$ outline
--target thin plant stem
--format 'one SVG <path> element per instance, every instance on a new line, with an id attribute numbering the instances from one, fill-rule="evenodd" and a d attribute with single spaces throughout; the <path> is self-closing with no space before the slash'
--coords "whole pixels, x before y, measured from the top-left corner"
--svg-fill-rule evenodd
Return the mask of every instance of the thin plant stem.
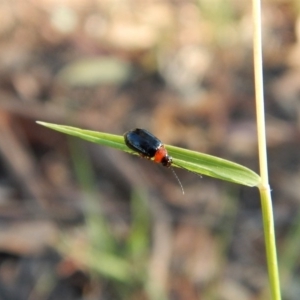
<path id="1" fill-rule="evenodd" d="M 274 221 L 273 216 L 272 205 L 272 201 L 270 193 L 270 189 L 266 189 L 261 186 L 259 188 L 261 200 L 263 220 L 265 241 L 267 258 L 268 270 L 269 277 L 270 287 L 272 297 L 271 300 L 281 300 L 280 284 L 279 279 L 277 258 L 275 238 Z"/>
<path id="2" fill-rule="evenodd" d="M 281 298 L 279 277 L 278 268 L 276 248 L 274 223 L 272 203 L 271 195 L 268 176 L 267 151 L 266 142 L 265 117 L 264 104 L 264 99 L 262 63 L 262 49 L 261 26 L 261 0 L 253 0 L 253 19 L 254 29 L 253 42 L 255 86 L 257 123 L 258 139 L 259 162 L 260 168 L 261 182 L 258 187 L 260 192 L 265 240 L 268 269 L 271 293 L 273 300 L 280 300 Z"/>
<path id="3" fill-rule="evenodd" d="M 261 25 L 261 15 L 260 0 L 253 0 L 253 19 L 254 29 L 253 42 L 254 64 L 255 93 L 256 99 L 256 113 L 257 117 L 258 139 L 259 160 L 261 181 L 263 185 L 267 188 L 269 184 L 268 173 L 267 154 L 265 122 L 264 100 L 263 77 L 263 73 L 262 48 Z"/>

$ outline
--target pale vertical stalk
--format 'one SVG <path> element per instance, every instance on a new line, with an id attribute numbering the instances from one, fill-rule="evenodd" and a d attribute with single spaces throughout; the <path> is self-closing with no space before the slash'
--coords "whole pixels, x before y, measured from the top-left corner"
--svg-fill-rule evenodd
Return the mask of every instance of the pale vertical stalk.
<path id="1" fill-rule="evenodd" d="M 265 120 L 264 103 L 264 99 L 262 63 L 262 49 L 261 26 L 261 5 L 260 0 L 253 0 L 253 14 L 254 34 L 253 43 L 255 84 L 256 102 L 257 125 L 258 135 L 258 140 L 259 162 L 260 167 L 261 183 L 258 188 L 259 188 L 261 200 L 263 220 L 266 250 L 268 269 L 271 293 L 273 300 L 281 300 L 276 248 L 274 224 L 272 204 L 268 175 L 267 153 L 266 140 Z"/>
<path id="2" fill-rule="evenodd" d="M 253 0 L 253 23 L 254 27 L 253 38 L 254 68 L 255 87 L 256 105 L 257 125 L 258 131 L 258 143 L 260 171 L 260 175 L 262 180 L 262 185 L 268 188 L 269 183 L 268 175 L 267 154 L 265 122 L 264 100 L 263 77 L 263 73 L 262 48 L 261 25 L 261 11 L 260 0 Z"/>

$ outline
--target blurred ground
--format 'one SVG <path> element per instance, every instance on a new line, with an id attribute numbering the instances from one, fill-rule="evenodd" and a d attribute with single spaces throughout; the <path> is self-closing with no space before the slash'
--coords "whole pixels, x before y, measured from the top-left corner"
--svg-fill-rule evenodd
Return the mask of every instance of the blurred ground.
<path id="1" fill-rule="evenodd" d="M 258 171 L 253 80 L 251 2 L 213 0 L 186 1 L 106 0 L 43 0 L 0 1 L 0 275 L 0 299 L 154 299 L 187 300 L 202 299 L 239 300 L 268 299 L 268 284 L 259 197 L 256 190 L 209 178 L 201 178 L 183 170 L 176 170 L 185 190 L 185 197 L 170 170 L 130 155 L 71 138 L 37 125 L 38 120 L 118 134 L 136 127 L 147 128 L 166 143 L 220 156 Z M 284 299 L 299 299 L 300 291 L 299 281 L 300 179 L 300 13 L 298 1 L 270 0 L 263 4 L 263 33 L 267 131 L 269 152 L 269 165 Z"/>

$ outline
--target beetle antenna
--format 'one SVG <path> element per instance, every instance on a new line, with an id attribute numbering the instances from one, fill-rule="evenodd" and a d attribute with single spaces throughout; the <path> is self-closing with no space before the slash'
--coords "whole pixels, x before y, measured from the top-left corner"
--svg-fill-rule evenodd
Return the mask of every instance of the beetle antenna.
<path id="1" fill-rule="evenodd" d="M 204 177 L 200 174 L 196 172 L 194 172 L 186 168 L 179 164 L 174 163 L 172 164 L 178 166 L 178 167 L 183 169 L 189 172 L 197 175 L 201 178 L 202 178 Z"/>
<path id="2" fill-rule="evenodd" d="M 179 184 L 181 188 L 182 192 L 183 196 L 184 195 L 184 191 L 183 186 L 181 182 L 174 169 L 172 167 L 169 169 L 171 169 Z"/>

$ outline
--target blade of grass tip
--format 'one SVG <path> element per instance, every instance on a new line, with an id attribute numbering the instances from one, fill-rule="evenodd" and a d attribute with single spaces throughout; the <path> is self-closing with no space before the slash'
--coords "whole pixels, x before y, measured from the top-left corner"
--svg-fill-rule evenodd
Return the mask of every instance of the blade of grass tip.
<path id="1" fill-rule="evenodd" d="M 110 147 L 115 148 L 115 149 L 127 152 L 133 152 L 125 145 L 124 140 L 122 136 L 106 133 L 82 129 L 70 126 L 54 124 L 45 122 L 37 121 L 36 123 L 59 132 L 67 134 L 84 139 L 85 140 L 95 143 Z"/>

